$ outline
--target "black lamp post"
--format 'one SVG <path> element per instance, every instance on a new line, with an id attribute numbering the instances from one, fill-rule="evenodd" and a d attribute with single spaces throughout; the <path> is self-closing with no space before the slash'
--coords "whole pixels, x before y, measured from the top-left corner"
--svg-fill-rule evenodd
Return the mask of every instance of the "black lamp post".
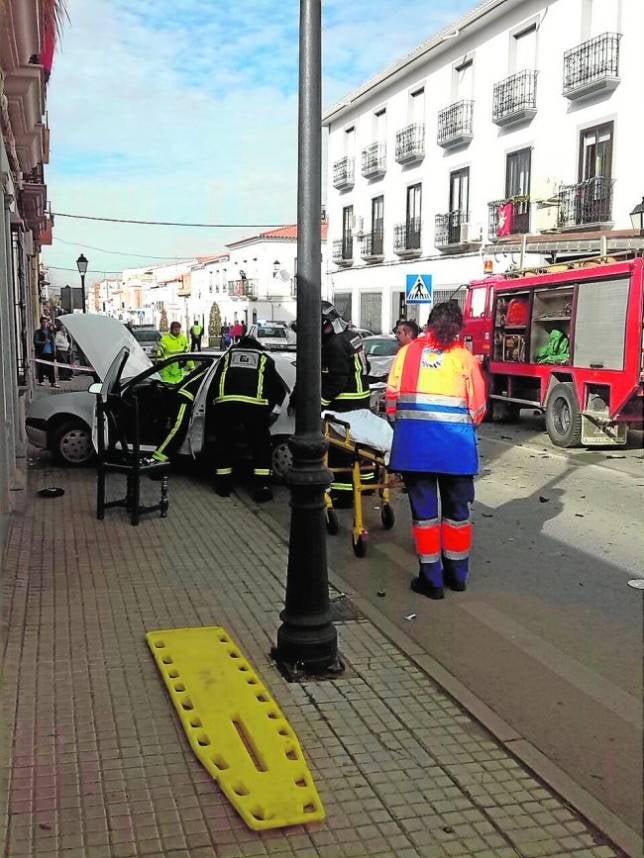
<path id="1" fill-rule="evenodd" d="M 82 312 L 86 314 L 85 285 L 85 276 L 88 266 L 88 260 L 82 253 L 81 254 L 76 261 L 77 267 L 80 275 L 81 281 Z"/>
<path id="2" fill-rule="evenodd" d="M 644 196 L 641 202 L 637 205 L 630 214 L 631 223 L 634 230 L 636 230 L 643 234 L 644 230 Z"/>
<path id="3" fill-rule="evenodd" d="M 280 615 L 282 622 L 277 634 L 277 646 L 273 654 L 287 675 L 318 674 L 341 669 L 338 663 L 337 632 L 331 620 L 329 601 L 324 506 L 324 493 L 332 477 L 324 464 L 325 441 L 321 431 L 320 411 L 321 391 L 321 267 L 320 263 L 321 139 L 321 0 L 300 0 L 300 50 L 297 236 L 298 280 L 297 307 L 298 330 L 296 374 L 297 395 L 296 431 L 290 443 L 294 459 L 289 479 L 291 494 L 291 517 L 285 606 Z"/>

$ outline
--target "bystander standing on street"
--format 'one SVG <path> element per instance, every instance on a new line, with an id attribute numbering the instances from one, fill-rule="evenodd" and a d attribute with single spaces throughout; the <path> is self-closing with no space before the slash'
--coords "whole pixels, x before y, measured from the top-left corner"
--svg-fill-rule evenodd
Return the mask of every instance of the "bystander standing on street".
<path id="1" fill-rule="evenodd" d="M 417 323 L 413 320 L 399 320 L 394 329 L 394 334 L 398 342 L 400 347 L 407 345 L 417 338 L 420 333 L 420 329 Z"/>
<path id="2" fill-rule="evenodd" d="M 66 331 L 62 325 L 58 322 L 55 335 L 55 348 L 56 362 L 59 364 L 70 364 L 70 359 L 71 343 Z M 59 368 L 59 376 L 60 380 L 69 380 L 72 376 L 71 370 Z"/>
<path id="3" fill-rule="evenodd" d="M 55 349 L 54 336 L 48 317 L 42 316 L 40 319 L 40 327 L 34 332 L 34 345 L 37 362 L 37 376 L 39 384 L 43 384 L 46 377 L 49 381 L 52 387 L 58 386 L 55 381 L 54 369 L 53 365 L 48 365 L 41 361 L 53 362 L 55 354 Z"/>
<path id="4" fill-rule="evenodd" d="M 191 341 L 190 350 L 200 352 L 201 350 L 201 343 L 204 329 L 198 319 L 195 319 L 193 324 L 190 329 L 190 333 Z"/>
<path id="5" fill-rule="evenodd" d="M 389 468 L 402 474 L 408 491 L 413 521 L 413 533 L 420 566 L 419 575 L 411 581 L 411 589 L 432 599 L 443 599 L 444 583 L 455 591 L 466 590 L 472 535 L 470 507 L 474 499 L 474 476 L 478 471 L 478 451 L 475 425 L 483 419 L 486 400 L 485 385 L 477 360 L 458 342 L 463 323 L 462 311 L 456 302 L 448 301 L 436 305 L 431 312 L 425 333 L 399 350 L 390 374 L 386 392 L 387 412 L 394 421 L 394 435 Z"/>

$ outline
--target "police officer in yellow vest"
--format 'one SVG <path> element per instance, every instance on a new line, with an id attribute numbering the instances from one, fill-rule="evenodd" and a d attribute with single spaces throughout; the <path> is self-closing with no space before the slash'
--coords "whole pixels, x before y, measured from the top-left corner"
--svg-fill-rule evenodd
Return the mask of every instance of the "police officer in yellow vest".
<path id="1" fill-rule="evenodd" d="M 164 359 L 173 355 L 188 352 L 188 341 L 185 335 L 181 331 L 181 322 L 173 321 L 170 326 L 170 330 L 161 339 L 158 344 L 157 351 L 157 355 L 159 359 Z M 163 381 L 170 384 L 177 384 L 182 381 L 185 373 L 184 367 L 188 369 L 192 369 L 194 365 L 190 364 L 182 365 L 178 363 L 170 363 L 160 371 L 160 375 Z"/>
<path id="2" fill-rule="evenodd" d="M 278 373 L 272 358 L 256 339 L 245 335 L 238 343 L 230 347 L 221 359 L 210 385 L 208 423 L 215 426 L 215 491 L 221 496 L 228 497 L 232 487 L 234 449 L 240 434 L 240 429 L 244 431 L 252 451 L 254 485 L 254 498 L 256 502 L 271 500 L 273 496 L 271 486 L 271 443 L 269 430 L 271 413 L 275 407 L 281 405 L 287 393 L 287 387 Z"/>
<path id="3" fill-rule="evenodd" d="M 201 352 L 201 342 L 204 330 L 203 327 L 196 318 L 190 329 L 190 333 L 191 341 L 190 350 L 194 352 Z"/>

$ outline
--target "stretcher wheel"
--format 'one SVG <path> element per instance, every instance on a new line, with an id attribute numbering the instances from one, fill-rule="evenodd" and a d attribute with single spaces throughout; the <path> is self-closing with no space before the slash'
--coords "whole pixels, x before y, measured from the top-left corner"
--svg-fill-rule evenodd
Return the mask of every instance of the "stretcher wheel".
<path id="1" fill-rule="evenodd" d="M 352 543 L 354 552 L 357 557 L 362 558 L 366 556 L 367 550 L 367 539 L 365 534 L 360 534 L 357 538 L 354 534 L 352 538 Z"/>
<path id="2" fill-rule="evenodd" d="M 339 521 L 336 513 L 334 509 L 331 508 L 326 510 L 325 517 L 326 515 L 326 530 L 329 535 L 336 535 L 339 531 Z"/>
<path id="3" fill-rule="evenodd" d="M 381 510 L 381 522 L 384 529 L 388 530 L 393 528 L 395 523 L 395 516 L 394 512 L 392 508 L 389 504 L 384 504 Z"/>

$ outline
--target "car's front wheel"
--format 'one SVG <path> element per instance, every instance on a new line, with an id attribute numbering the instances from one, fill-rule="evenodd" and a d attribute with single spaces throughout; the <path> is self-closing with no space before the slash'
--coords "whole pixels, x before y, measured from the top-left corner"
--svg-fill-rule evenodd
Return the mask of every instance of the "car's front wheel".
<path id="1" fill-rule="evenodd" d="M 292 465 L 293 460 L 293 456 L 288 443 L 288 437 L 283 436 L 274 439 L 272 454 L 272 468 L 274 478 L 279 481 L 284 481 Z"/>
<path id="2" fill-rule="evenodd" d="M 49 446 L 53 456 L 59 464 L 69 467 L 79 467 L 89 464 L 94 454 L 90 428 L 85 422 L 77 418 L 68 418 L 58 423 L 50 434 Z"/>

